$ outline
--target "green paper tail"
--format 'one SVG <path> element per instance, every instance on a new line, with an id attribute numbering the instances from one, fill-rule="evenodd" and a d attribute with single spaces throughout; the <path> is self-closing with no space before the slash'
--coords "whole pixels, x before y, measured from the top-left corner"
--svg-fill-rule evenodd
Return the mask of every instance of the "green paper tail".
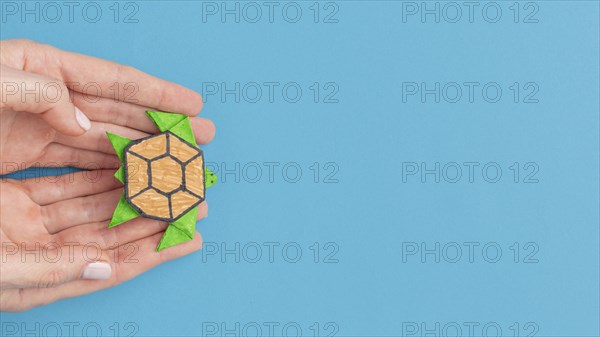
<path id="1" fill-rule="evenodd" d="M 124 149 L 132 140 L 127 138 L 116 135 L 106 131 L 106 133 L 118 157 L 123 165 L 124 159 Z M 124 184 L 124 167 L 120 166 L 118 170 L 114 173 L 115 178 Z"/>
<path id="2" fill-rule="evenodd" d="M 124 167 L 122 166 L 115 172 L 114 177 L 122 183 L 124 184 L 125 180 L 124 171 Z"/>
<path id="3" fill-rule="evenodd" d="M 156 250 L 159 251 L 187 241 L 193 240 L 198 210 L 197 206 L 168 226 Z"/>
<path id="4" fill-rule="evenodd" d="M 132 208 L 125 198 L 125 194 L 123 193 L 115 210 L 112 218 L 110 223 L 108 227 L 111 228 L 140 216 L 136 210 Z"/>

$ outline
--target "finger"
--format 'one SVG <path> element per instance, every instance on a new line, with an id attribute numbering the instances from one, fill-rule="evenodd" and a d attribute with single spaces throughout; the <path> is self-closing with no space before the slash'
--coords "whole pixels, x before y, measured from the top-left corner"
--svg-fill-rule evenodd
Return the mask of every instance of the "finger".
<path id="1" fill-rule="evenodd" d="M 38 165 L 34 166 L 48 167 L 59 166 L 68 166 L 86 169 L 118 169 L 122 163 L 114 153 L 112 154 L 104 153 L 82 149 L 72 147 L 56 143 L 51 143 L 46 148 L 43 155 L 40 157 Z"/>
<path id="2" fill-rule="evenodd" d="M 72 90 L 73 103 L 82 110 L 85 110 L 89 118 L 94 121 L 125 126 L 149 133 L 157 133 L 158 129 L 144 111 L 153 109 L 138 105 L 109 98 L 89 96 Z"/>
<path id="3" fill-rule="evenodd" d="M 111 251 L 105 251 L 105 256 L 111 259 L 112 272 L 110 278 L 103 280 L 77 280 L 57 287 L 53 289 L 24 289 L 17 295 L 11 292 L 6 295 L 14 297 L 19 296 L 20 306 L 15 305 L 13 311 L 20 311 L 39 306 L 46 305 L 59 300 L 83 295 L 118 285 L 135 277 L 163 263 L 192 253 L 202 249 L 202 239 L 199 233 L 195 232 L 194 239 L 176 246 L 157 252 L 155 250 L 163 234 L 159 233 Z M 4 298 L 3 301 L 10 302 L 13 298 Z M 134 247 L 133 254 L 131 249 L 126 247 Z"/>
<path id="4" fill-rule="evenodd" d="M 122 187 L 111 191 L 105 192 L 99 194 L 65 200 L 60 201 L 49 205 L 43 206 L 41 211 L 44 224 L 49 233 L 55 233 L 65 226 L 74 226 L 87 223 L 98 222 L 110 219 L 123 192 Z"/>
<path id="5" fill-rule="evenodd" d="M 70 173 L 54 177 L 32 178 L 14 182 L 25 188 L 30 198 L 37 204 L 42 206 L 54 203 L 63 200 L 97 194 L 115 189 L 123 185 L 119 181 L 114 178 L 114 170 L 98 170 L 94 171 L 82 171 Z"/>
<path id="6" fill-rule="evenodd" d="M 119 125 L 115 125 L 101 122 L 92 122 L 92 129 L 84 135 L 77 137 L 73 137 L 61 135 L 57 135 L 54 142 L 67 146 L 92 151 L 115 155 L 115 151 L 106 134 L 108 132 L 133 140 L 143 138 L 149 136 L 149 134 L 144 132 Z"/>
<path id="7" fill-rule="evenodd" d="M 168 223 L 156 220 L 146 218 L 138 217 L 126 223 L 113 228 L 108 228 L 108 221 L 99 222 L 80 225 L 69 227 L 55 234 L 54 236 L 58 242 L 76 242 L 80 244 L 92 244 L 97 245 L 103 249 L 113 249 L 118 246 L 132 242 L 155 234 L 160 232 L 164 232 L 168 225 Z"/>
<path id="8" fill-rule="evenodd" d="M 133 140 L 146 137 L 150 134 L 129 127 L 101 122 L 92 122 L 92 129 L 84 135 L 77 137 L 73 137 L 62 135 L 57 135 L 55 142 L 68 146 L 92 151 L 96 151 L 108 154 L 116 154 L 106 134 L 108 132 Z M 215 132 L 214 124 L 210 120 L 198 117 L 190 118 L 192 129 L 199 144 L 207 144 L 214 138 Z"/>
<path id="9" fill-rule="evenodd" d="M 161 221 L 139 217 L 113 228 L 108 228 L 108 222 L 102 222 L 86 224 L 67 228 L 55 234 L 55 239 L 59 242 L 75 242 L 84 244 L 91 239 L 103 249 L 111 249 L 124 244 L 136 241 L 155 234 L 164 231 L 169 224 Z M 208 206 L 204 202 L 198 206 L 198 220 L 207 216 Z"/>
<path id="10" fill-rule="evenodd" d="M 0 282 L 2 289 L 21 288 L 47 288 L 56 287 L 74 280 L 86 278 L 106 279 L 110 277 L 111 269 L 111 263 L 96 263 L 101 250 L 94 251 L 79 245 L 59 246 L 55 243 L 42 243 L 29 241 L 26 247 L 18 246 L 22 250 L 12 254 L 3 254 L 2 272 L 0 276 Z M 24 259 L 20 257 L 26 254 L 43 254 L 44 259 Z M 6 250 L 9 246 L 5 243 L 1 249 Z"/>
<path id="11" fill-rule="evenodd" d="M 61 73 L 65 82 L 74 83 L 72 89 L 87 94 L 84 88 L 86 84 L 93 83 L 101 89 L 97 96 L 115 99 L 115 95 L 118 100 L 131 102 L 140 105 L 152 107 L 159 110 L 181 113 L 193 116 L 199 113 L 203 105 L 202 97 L 197 93 L 180 85 L 154 77 L 136 69 L 113 62 L 75 53 L 63 51 L 47 45 L 39 45 L 57 58 L 57 64 L 61 65 Z M 115 89 L 116 84 L 119 90 Z"/>
<path id="12" fill-rule="evenodd" d="M 0 80 L 2 84 L 3 96 L 0 106 L 0 112 L 7 109 L 19 112 L 25 112 L 37 114 L 56 130 L 61 133 L 72 136 L 77 136 L 85 133 L 91 126 L 89 119 L 77 108 L 71 103 L 66 85 L 61 81 L 40 75 L 26 72 L 5 66 L 0 65 Z"/>
<path id="13" fill-rule="evenodd" d="M 85 112 L 91 120 L 116 125 L 126 126 L 130 128 L 153 134 L 159 132 L 158 128 L 151 120 L 146 113 L 147 110 L 152 110 L 152 108 L 108 98 L 98 97 L 93 97 L 77 92 L 72 92 L 72 96 L 74 104 Z M 214 124 L 209 120 L 202 118 L 191 118 L 192 125 L 196 132 L 196 138 L 201 143 L 208 143 L 214 135 Z"/>

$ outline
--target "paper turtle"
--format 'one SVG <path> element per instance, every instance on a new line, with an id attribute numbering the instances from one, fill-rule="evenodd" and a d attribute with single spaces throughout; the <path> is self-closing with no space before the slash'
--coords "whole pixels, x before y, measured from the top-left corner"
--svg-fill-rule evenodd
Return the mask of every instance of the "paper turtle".
<path id="1" fill-rule="evenodd" d="M 216 183 L 216 176 L 204 166 L 204 157 L 195 140 L 188 116 L 158 111 L 145 111 L 162 133 L 137 140 L 131 140 L 111 133 L 107 134 L 122 164 L 114 176 L 125 185 L 124 192 L 116 208 L 108 228 L 114 227 L 139 216 L 168 222 L 169 224 L 157 248 L 158 251 L 193 239 L 196 221 L 198 205 L 205 200 L 205 189 Z"/>

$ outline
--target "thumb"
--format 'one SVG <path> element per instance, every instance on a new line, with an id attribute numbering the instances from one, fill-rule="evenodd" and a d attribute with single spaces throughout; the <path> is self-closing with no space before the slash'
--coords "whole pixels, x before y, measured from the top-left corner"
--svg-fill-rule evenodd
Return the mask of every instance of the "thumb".
<path id="1" fill-rule="evenodd" d="M 91 123 L 87 116 L 71 103 L 68 88 L 62 81 L 4 66 L 0 66 L 0 99 L 0 112 L 8 110 L 38 114 L 55 130 L 68 136 L 78 136 L 83 134 L 91 128 Z"/>
<path id="2" fill-rule="evenodd" d="M 2 274 L 0 278 L 0 288 L 46 288 L 55 287 L 68 282 L 81 279 L 96 280 L 105 280 L 110 278 L 112 274 L 112 268 L 110 263 L 87 258 L 85 250 L 80 246 L 65 246 L 59 247 L 55 244 L 42 247 L 37 244 L 34 250 L 33 247 L 25 247 L 14 244 L 10 248 L 5 242 L 2 246 L 3 255 L 2 268 Z"/>

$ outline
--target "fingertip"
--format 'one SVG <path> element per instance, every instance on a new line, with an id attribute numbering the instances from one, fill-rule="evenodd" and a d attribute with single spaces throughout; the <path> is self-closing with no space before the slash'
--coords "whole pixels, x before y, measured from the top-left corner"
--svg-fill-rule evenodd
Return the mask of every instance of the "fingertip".
<path id="1" fill-rule="evenodd" d="M 70 107 L 62 105 L 54 107 L 41 115 L 44 120 L 58 132 L 66 136 L 75 137 L 81 136 L 91 129 L 91 122 L 83 112 L 76 107 L 72 106 Z M 65 112 L 70 110 L 72 111 L 70 116 Z"/>
<path id="2" fill-rule="evenodd" d="M 173 103 L 181 106 L 180 111 L 175 111 L 173 112 L 183 113 L 187 115 L 192 117 L 198 115 L 202 111 L 203 105 L 203 99 L 201 95 L 197 92 L 191 89 L 178 85 L 177 84 L 177 88 L 174 88 L 173 97 L 176 97 L 177 101 Z"/>
<path id="3" fill-rule="evenodd" d="M 196 231 L 195 232 L 194 238 L 192 241 L 193 246 L 195 251 L 201 250 L 203 247 L 203 238 L 200 232 Z"/>
<path id="4" fill-rule="evenodd" d="M 216 133 L 216 127 L 214 123 L 210 120 L 205 118 L 200 117 L 196 117 L 191 119 L 192 129 L 194 130 L 195 138 L 199 144 L 207 144 L 211 142 L 214 138 Z"/>
<path id="5" fill-rule="evenodd" d="M 204 103 L 203 101 L 203 97 L 198 93 L 194 91 L 192 91 L 192 97 L 190 100 L 191 104 L 195 107 L 195 111 L 196 111 L 194 115 L 196 115 L 200 114 L 203 108 Z"/>
<path id="6" fill-rule="evenodd" d="M 197 220 L 200 220 L 206 218 L 208 214 L 208 206 L 206 200 L 198 205 L 198 213 Z"/>

